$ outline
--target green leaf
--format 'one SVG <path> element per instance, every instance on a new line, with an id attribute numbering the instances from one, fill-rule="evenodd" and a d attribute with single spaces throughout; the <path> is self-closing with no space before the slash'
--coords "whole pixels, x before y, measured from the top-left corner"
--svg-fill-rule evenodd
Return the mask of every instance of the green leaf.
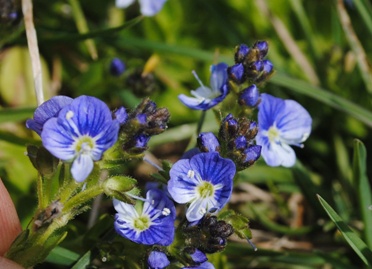
<path id="1" fill-rule="evenodd" d="M 52 250 L 51 253 L 47 256 L 46 261 L 51 263 L 60 265 L 69 266 L 73 264 L 78 259 L 80 255 L 74 252 L 62 247 L 57 246 L 57 247 Z"/>
<path id="2" fill-rule="evenodd" d="M 368 247 L 348 225 L 346 225 L 340 217 L 326 201 L 318 194 L 318 199 L 328 215 L 338 228 L 348 243 L 362 260 L 367 266 L 372 267 L 372 251 Z"/>
<path id="3" fill-rule="evenodd" d="M 266 212 L 258 210 L 255 209 L 254 206 L 249 205 L 250 208 L 253 212 L 257 218 L 259 222 L 263 225 L 268 228 L 268 230 L 280 233 L 287 235 L 302 235 L 307 234 L 314 228 L 310 227 L 305 227 L 295 228 L 278 224 L 271 220 L 267 217 Z"/>
<path id="4" fill-rule="evenodd" d="M 4 108 L 0 110 L 0 123 L 9 122 L 18 122 L 23 121 L 29 118 L 32 118 L 33 113 L 35 109 L 36 108 Z"/>
<path id="5" fill-rule="evenodd" d="M 364 238 L 369 248 L 372 248 L 372 212 L 368 209 L 372 204 L 372 200 L 371 187 L 367 175 L 367 170 L 366 149 L 362 142 L 358 140 L 355 140 L 354 143 L 353 171 L 354 181 L 356 182 L 358 190 L 359 206 L 364 225 Z"/>

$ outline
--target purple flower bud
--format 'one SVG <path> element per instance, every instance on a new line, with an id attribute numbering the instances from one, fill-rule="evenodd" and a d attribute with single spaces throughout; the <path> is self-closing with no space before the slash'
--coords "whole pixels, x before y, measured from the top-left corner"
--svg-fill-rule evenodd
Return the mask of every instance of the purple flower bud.
<path id="1" fill-rule="evenodd" d="M 192 259 L 195 263 L 200 264 L 206 262 L 208 259 L 205 253 L 197 249 L 196 249 L 194 253 L 190 255 Z"/>
<path id="2" fill-rule="evenodd" d="M 140 115 L 139 113 L 136 117 L 137 120 L 140 124 L 145 125 L 147 121 L 147 115 L 142 113 Z"/>
<path id="3" fill-rule="evenodd" d="M 134 137 L 135 141 L 135 147 L 138 148 L 146 148 L 147 146 L 147 144 L 150 138 L 148 135 L 142 134 L 140 134 Z"/>
<path id="4" fill-rule="evenodd" d="M 208 152 L 219 151 L 220 147 L 220 146 L 219 142 L 214 134 L 210 132 L 206 132 L 204 133 L 200 133 L 197 139 L 197 143 L 200 150 L 204 152 Z"/>
<path id="5" fill-rule="evenodd" d="M 228 70 L 228 75 L 230 79 L 239 84 L 243 83 L 245 78 L 245 71 L 244 67 L 242 63 L 240 63 L 229 67 Z"/>
<path id="6" fill-rule="evenodd" d="M 250 165 L 257 161 L 258 159 L 261 155 L 261 146 L 259 145 L 251 145 L 244 151 L 245 157 L 245 162 L 249 164 Z"/>
<path id="7" fill-rule="evenodd" d="M 219 138 L 227 141 L 228 140 L 236 135 L 237 132 L 239 127 L 238 125 L 238 121 L 234 118 L 232 114 L 229 113 L 223 120 L 220 127 L 219 134 Z"/>
<path id="8" fill-rule="evenodd" d="M 234 142 L 236 150 L 237 149 L 243 149 L 247 147 L 247 141 L 246 137 L 241 135 L 242 136 L 238 136 L 235 140 Z"/>
<path id="9" fill-rule="evenodd" d="M 253 84 L 242 91 L 240 92 L 239 99 L 238 101 L 240 105 L 243 105 L 251 107 L 254 107 L 259 104 L 258 103 L 260 95 L 259 91 L 255 84 Z"/>
<path id="10" fill-rule="evenodd" d="M 257 41 L 253 46 L 253 48 L 259 50 L 259 55 L 260 59 L 263 59 L 267 54 L 269 47 L 268 48 L 268 43 L 265 41 Z"/>
<path id="11" fill-rule="evenodd" d="M 125 71 L 126 67 L 123 61 L 122 61 L 118 58 L 113 58 L 110 64 L 110 73 L 114 76 L 119 76 Z"/>
<path id="12" fill-rule="evenodd" d="M 268 74 L 271 72 L 272 72 L 273 68 L 273 64 L 268 60 L 264 60 L 263 62 L 262 60 L 263 66 L 263 71 Z"/>
<path id="13" fill-rule="evenodd" d="M 250 50 L 250 49 L 247 45 L 243 44 L 237 46 L 235 50 L 235 63 L 241 63 L 243 62 L 245 58 L 248 54 Z"/>
<path id="14" fill-rule="evenodd" d="M 256 61 L 252 63 L 250 67 L 252 70 L 260 72 L 264 70 L 264 65 L 263 61 Z"/>
<path id="15" fill-rule="evenodd" d="M 120 125 L 122 125 L 126 123 L 128 119 L 128 115 L 124 107 L 121 107 L 117 109 L 114 113 L 114 118 L 118 120 Z"/>
<path id="16" fill-rule="evenodd" d="M 148 264 L 150 269 L 162 269 L 166 267 L 170 264 L 170 262 L 167 257 L 163 252 L 157 251 L 152 251 L 149 256 L 148 259 Z"/>

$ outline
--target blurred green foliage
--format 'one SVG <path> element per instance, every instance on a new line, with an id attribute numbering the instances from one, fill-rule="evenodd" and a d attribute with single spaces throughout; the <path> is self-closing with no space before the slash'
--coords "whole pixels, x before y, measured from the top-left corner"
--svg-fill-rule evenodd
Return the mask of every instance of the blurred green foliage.
<path id="1" fill-rule="evenodd" d="M 254 253 L 245 242 L 231 242 L 225 253 L 216 258 L 216 268 L 362 268 L 366 266 L 342 236 L 319 202 L 316 194 L 320 194 L 337 213 L 346 225 L 371 248 L 371 196 L 368 152 L 372 145 L 371 72 L 369 65 L 372 55 L 372 6 L 368 0 L 341 1 L 265 0 L 246 1 L 236 0 L 190 1 L 168 0 L 160 14 L 150 18 L 138 18 L 138 6 L 134 5 L 124 10 L 114 8 L 114 1 L 83 0 L 78 1 L 89 31 L 85 35 L 77 30 L 78 19 L 74 14 L 70 1 L 54 1 L 47 4 L 41 0 L 34 0 L 34 21 L 37 32 L 40 52 L 43 58 L 43 78 L 46 97 L 61 94 L 74 97 L 85 94 L 96 96 L 107 102 L 113 108 L 122 105 L 132 109 L 140 100 L 126 82 L 135 71 L 142 71 L 149 57 L 157 55 L 153 71 L 155 87 L 150 97 L 161 107 L 166 106 L 172 114 L 169 131 L 152 140 L 153 153 L 160 158 L 177 158 L 187 146 L 189 137 L 193 137 L 200 112 L 191 111 L 178 101 L 177 95 L 199 87 L 190 70 L 196 70 L 203 82 L 208 80 L 210 64 L 222 61 L 232 64 L 234 47 L 242 42 L 251 45 L 257 40 L 268 40 L 270 47 L 268 57 L 274 64 L 276 73 L 271 81 L 259 90 L 284 98 L 294 99 L 303 105 L 313 117 L 313 131 L 304 148 L 297 151 L 299 163 L 291 169 L 267 167 L 262 161 L 240 174 L 237 183 L 237 190 L 231 205 L 250 218 L 254 241 L 259 250 Z M 36 106 L 22 18 L 12 22 L 3 23 L 0 29 L 0 175 L 15 201 L 24 228 L 29 222 L 36 205 L 34 193 L 37 174 L 24 154 L 26 144 L 39 139 L 24 127 L 24 120 L 32 116 L 32 108 Z M 69 234 L 60 248 L 55 249 L 44 268 L 68 268 L 100 239 L 99 232 L 86 244 L 87 213 L 72 223 L 69 228 Z M 121 77 L 109 75 L 109 62 L 114 57 L 120 57 L 128 68 Z M 203 130 L 216 131 L 218 127 L 211 114 Z M 94 43 L 98 57 L 94 60 L 86 42 L 89 37 Z M 102 211 L 109 211 L 110 200 L 103 203 Z M 345 14 L 349 17 L 351 24 L 345 23 Z M 359 153 L 364 142 L 366 152 Z M 181 149 L 168 141 L 180 143 Z M 109 228 L 97 222 L 103 230 Z M 353 142 L 355 138 L 363 142 Z"/>

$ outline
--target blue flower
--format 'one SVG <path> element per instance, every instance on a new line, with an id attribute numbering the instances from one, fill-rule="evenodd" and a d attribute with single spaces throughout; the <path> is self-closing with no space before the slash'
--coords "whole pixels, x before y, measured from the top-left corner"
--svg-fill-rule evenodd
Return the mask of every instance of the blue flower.
<path id="1" fill-rule="evenodd" d="M 148 261 L 149 269 L 162 269 L 166 267 L 170 264 L 170 262 L 165 253 L 158 251 L 151 251 L 150 256 L 149 254 Z"/>
<path id="2" fill-rule="evenodd" d="M 28 119 L 26 122 L 26 127 L 32 130 L 33 130 L 40 135 L 42 131 L 44 123 L 48 120 L 53 117 L 56 117 L 61 109 L 67 105 L 69 105 L 73 100 L 72 98 L 65 96 L 55 96 L 48 100 L 43 103 L 35 110 L 33 119 Z"/>
<path id="3" fill-rule="evenodd" d="M 45 148 L 55 156 L 64 161 L 72 161 L 71 172 L 74 179 L 78 182 L 84 181 L 93 170 L 94 162 L 100 160 L 103 153 L 115 143 L 118 137 L 119 125 L 118 121 L 112 119 L 112 115 L 109 109 L 105 103 L 96 98 L 87 96 L 80 96 L 74 100 L 60 111 L 57 117 L 50 118 L 44 125 L 41 134 L 42 142 Z"/>
<path id="4" fill-rule="evenodd" d="M 139 0 L 140 7 L 141 13 L 145 16 L 153 16 L 159 12 L 162 8 L 166 0 Z M 135 0 L 116 0 L 116 6 L 119 8 L 125 8 L 134 3 Z"/>
<path id="5" fill-rule="evenodd" d="M 205 87 L 196 75 L 195 71 L 194 73 L 195 77 L 199 82 L 201 86 L 195 90 L 192 90 L 191 93 L 194 97 L 189 97 L 183 94 L 179 95 L 179 98 L 182 103 L 192 109 L 199 110 L 207 110 L 221 102 L 225 98 L 229 91 L 227 80 L 227 70 L 228 66 L 224 63 L 220 63 L 211 67 L 211 71 L 210 84 L 211 88 Z"/>
<path id="6" fill-rule="evenodd" d="M 143 205 L 142 211 L 137 212 L 134 206 L 114 199 L 114 206 L 116 211 L 118 212 L 115 217 L 115 222 L 114 224 L 116 232 L 122 236 L 132 241 L 140 244 L 149 245 L 157 244 L 159 245 L 166 246 L 172 243 L 174 238 L 174 232 L 175 208 L 173 202 L 168 198 L 164 192 L 154 189 L 150 189 L 147 193 L 145 201 Z"/>
<path id="7" fill-rule="evenodd" d="M 261 154 L 268 165 L 273 166 L 277 166 L 281 165 L 286 167 L 290 167 L 294 165 L 296 160 L 296 156 L 294 150 L 288 145 L 292 145 L 302 147 L 302 143 L 310 136 L 312 120 L 308 112 L 299 104 L 292 100 L 285 100 L 274 97 L 268 94 L 261 94 L 261 102 L 259 106 L 258 119 L 258 125 L 259 131 L 256 137 L 256 143 L 262 146 Z"/>
<path id="8" fill-rule="evenodd" d="M 220 157 L 217 152 L 209 152 L 195 155 L 189 159 L 182 159 L 176 162 L 172 167 L 170 171 L 170 179 L 168 183 L 168 190 L 174 200 L 181 204 L 190 203 L 186 213 L 186 217 L 189 222 L 194 222 L 200 220 L 209 210 L 214 209 L 220 210 L 226 204 L 230 198 L 232 190 L 233 180 L 236 170 L 235 164 L 231 160 Z"/>

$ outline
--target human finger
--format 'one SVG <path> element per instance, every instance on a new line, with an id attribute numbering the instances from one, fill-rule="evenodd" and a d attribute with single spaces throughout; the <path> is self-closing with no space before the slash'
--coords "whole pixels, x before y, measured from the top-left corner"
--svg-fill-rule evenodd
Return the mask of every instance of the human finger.
<path id="1" fill-rule="evenodd" d="M 20 223 L 15 207 L 7 190 L 0 178 L 0 238 L 0 256 L 4 255 L 4 254 L 9 248 L 11 244 L 17 236 L 21 231 L 21 227 Z M 1 266 L 0 266 L 0 268 L 6 268 Z"/>

